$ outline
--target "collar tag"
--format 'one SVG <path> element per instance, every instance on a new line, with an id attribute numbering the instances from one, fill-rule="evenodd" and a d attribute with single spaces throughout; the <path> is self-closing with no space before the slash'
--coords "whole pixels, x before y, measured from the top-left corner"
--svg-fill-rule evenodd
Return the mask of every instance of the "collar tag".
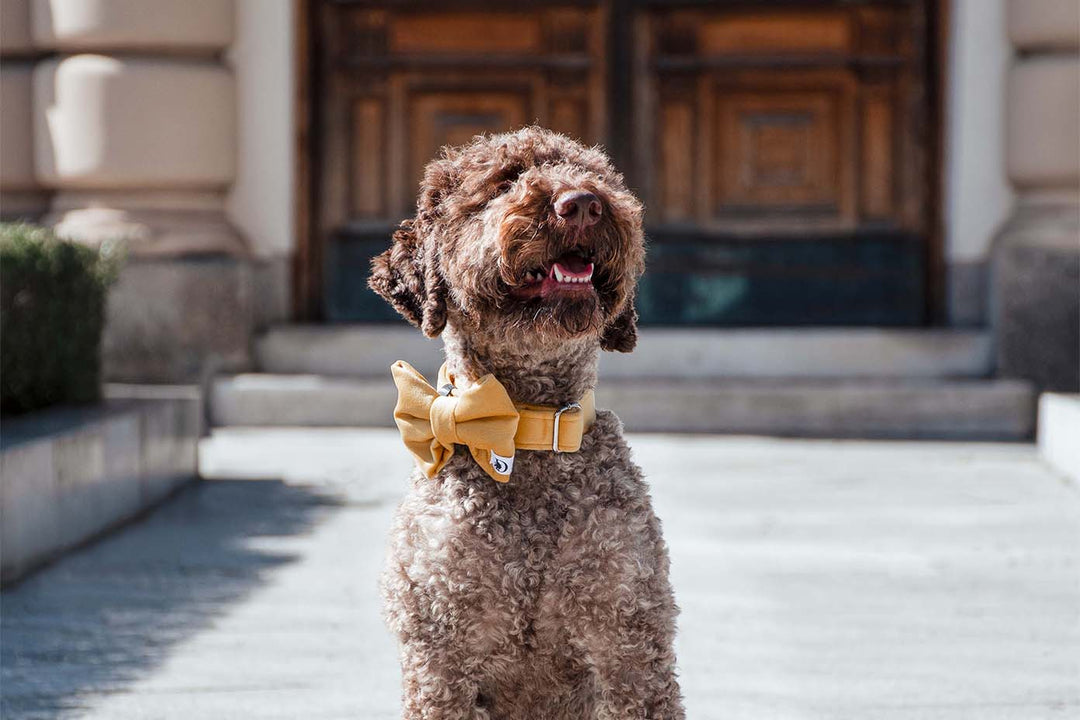
<path id="1" fill-rule="evenodd" d="M 501 475 L 509 476 L 512 472 L 514 461 L 514 456 L 505 457 L 498 454 L 493 449 L 490 453 L 490 463 L 494 471 Z"/>

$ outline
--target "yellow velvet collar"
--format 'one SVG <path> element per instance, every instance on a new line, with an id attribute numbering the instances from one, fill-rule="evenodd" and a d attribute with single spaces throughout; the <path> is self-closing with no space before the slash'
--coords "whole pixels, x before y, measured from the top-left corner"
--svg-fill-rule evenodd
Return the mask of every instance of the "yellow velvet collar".
<path id="1" fill-rule="evenodd" d="M 489 373 L 467 387 L 459 387 L 444 364 L 439 372 L 438 390 L 431 386 L 421 373 L 404 361 L 397 361 L 390 368 L 399 393 L 394 416 L 404 443 L 425 475 L 433 478 L 452 456 L 455 443 L 466 445 L 477 463 L 497 482 L 508 482 L 512 471 L 516 450 L 546 450 L 556 452 L 574 452 L 579 451 L 583 435 L 595 421 L 595 395 L 591 389 L 577 402 L 561 407 L 513 403 L 500 382 Z"/>

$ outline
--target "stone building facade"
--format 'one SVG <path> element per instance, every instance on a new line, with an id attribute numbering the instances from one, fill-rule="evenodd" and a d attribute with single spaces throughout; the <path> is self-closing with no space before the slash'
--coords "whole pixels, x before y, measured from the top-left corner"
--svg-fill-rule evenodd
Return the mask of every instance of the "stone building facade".
<path id="1" fill-rule="evenodd" d="M 113 379 L 156 382 L 193 381 L 251 366 L 251 340 L 264 327 L 297 319 L 295 263 L 305 182 L 297 153 L 305 150 L 307 128 L 296 88 L 309 64 L 301 61 L 305 2 L 282 0 L 2 0 L 0 20 L 0 210 L 6 218 L 36 218 L 85 243 L 124 240 L 129 263 L 112 297 L 105 359 Z M 1075 0 L 940 0 L 946 2 L 942 78 L 942 197 L 944 309 L 932 322 L 955 327 L 989 327 L 995 332 L 999 375 L 1031 379 L 1044 388 L 1076 391 L 1080 382 L 1080 6 Z"/>
<path id="2" fill-rule="evenodd" d="M 251 337 L 258 327 L 287 318 L 288 256 L 270 251 L 259 229 L 269 222 L 281 223 L 278 233 L 291 233 L 288 213 L 291 171 L 288 165 L 267 170 L 280 176 L 270 196 L 258 182 L 260 156 L 280 154 L 271 144 L 291 145 L 287 134 L 265 140 L 261 117 L 270 114 L 247 85 L 261 80 L 238 71 L 246 42 L 280 42 L 285 53 L 291 41 L 286 27 L 272 39 L 248 38 L 261 32 L 265 10 L 288 16 L 288 4 L 207 0 L 192 3 L 169 0 L 44 1 L 4 0 L 2 7 L 2 211 L 5 218 L 30 218 L 55 226 L 60 234 L 93 244 L 120 241 L 128 260 L 111 300 L 105 350 L 107 373 L 114 379 L 157 382 L 198 380 L 214 372 L 247 367 Z M 290 76 L 258 60 L 259 67 L 287 98 Z M 279 118 L 291 112 L 287 103 L 276 110 Z M 254 26 L 242 23 L 245 17 L 260 19 Z"/>
<path id="3" fill-rule="evenodd" d="M 994 241 L 992 285 L 993 321 L 998 343 L 998 370 L 1002 375 L 1030 378 L 1043 388 L 1077 391 L 1080 362 L 1080 209 L 1077 202 L 1080 183 L 1080 62 L 1077 31 L 1080 21 L 1080 3 L 1048 0 L 1014 0 L 1008 4 L 1007 27 L 1014 54 L 1007 79 L 1005 102 L 1006 127 L 1005 152 L 1007 176 L 1017 197 L 1012 213 Z"/>

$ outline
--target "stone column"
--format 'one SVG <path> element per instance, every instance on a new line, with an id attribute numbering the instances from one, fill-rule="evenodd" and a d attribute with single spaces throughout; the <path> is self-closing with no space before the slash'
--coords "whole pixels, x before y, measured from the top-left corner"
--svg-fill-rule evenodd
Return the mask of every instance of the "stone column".
<path id="1" fill-rule="evenodd" d="M 33 79 L 34 170 L 38 183 L 55 191 L 46 221 L 55 225 L 58 233 L 90 244 L 115 241 L 126 247 L 127 261 L 121 280 L 111 296 L 104 351 L 107 377 L 135 381 L 192 381 L 218 369 L 240 368 L 246 364 L 253 319 L 251 280 L 246 244 L 225 216 L 225 194 L 235 176 L 235 80 L 221 60 L 235 33 L 233 0 L 31 0 L 31 31 L 35 45 L 54 54 L 36 66 Z"/>
<path id="2" fill-rule="evenodd" d="M 1015 211 L 996 240 L 994 252 L 993 297 L 994 324 L 997 331 L 999 375 L 1026 378 L 1046 390 L 1077 391 L 1080 387 L 1080 53 L 1080 4 L 1075 0 L 1008 0 L 1008 34 L 1016 52 L 1008 80 L 1006 116 L 1006 166 L 1018 199 Z"/>
<path id="3" fill-rule="evenodd" d="M 34 78 L 35 159 L 38 181 L 57 190 L 50 218 L 61 233 L 90 242 L 122 238 L 131 254 L 164 256 L 197 252 L 242 253 L 243 244 L 224 216 L 224 193 L 234 176 L 235 150 L 234 90 L 231 74 L 217 59 L 232 39 L 232 4 L 227 0 L 188 2 L 173 0 L 33 0 L 32 28 L 37 46 L 60 54 L 38 65 Z"/>
<path id="4" fill-rule="evenodd" d="M 27 219 L 36 221 L 47 208 L 48 194 L 38 184 L 34 174 L 31 96 L 31 79 L 35 61 L 40 52 L 34 45 L 30 31 L 30 0 L 0 0 L 0 213 L 4 220 Z"/>

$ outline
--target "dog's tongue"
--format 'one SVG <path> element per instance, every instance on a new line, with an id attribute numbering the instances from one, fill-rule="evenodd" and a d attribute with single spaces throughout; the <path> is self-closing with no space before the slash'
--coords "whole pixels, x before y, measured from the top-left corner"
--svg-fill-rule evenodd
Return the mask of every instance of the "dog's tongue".
<path id="1" fill-rule="evenodd" d="M 587 272 L 589 268 L 590 263 L 580 256 L 572 253 L 568 253 L 556 259 L 554 263 L 559 265 L 563 271 L 567 271 L 575 275 Z"/>

